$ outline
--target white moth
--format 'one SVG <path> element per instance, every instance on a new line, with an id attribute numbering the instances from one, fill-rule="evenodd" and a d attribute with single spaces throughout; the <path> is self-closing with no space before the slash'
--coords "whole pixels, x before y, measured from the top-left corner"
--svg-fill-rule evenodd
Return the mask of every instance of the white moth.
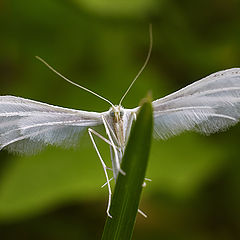
<path id="1" fill-rule="evenodd" d="M 104 112 L 91 112 L 64 108 L 14 96 L 0 96 L 0 150 L 5 149 L 9 151 L 24 154 L 33 154 L 41 150 L 45 145 L 69 146 L 74 145 L 78 140 L 80 135 L 86 128 L 103 167 L 106 176 L 109 193 L 109 198 L 107 210 L 107 214 L 111 217 L 109 211 L 111 200 L 111 191 L 107 169 L 108 169 L 103 160 L 93 137 L 94 135 L 100 138 L 110 146 L 113 176 L 115 181 L 119 172 L 126 174 L 120 169 L 121 162 L 129 135 L 132 123 L 137 118 L 138 107 L 131 109 L 126 109 L 122 107 L 122 101 L 133 84 L 144 68 L 149 58 L 152 44 L 151 41 L 147 59 L 140 71 L 120 101 L 119 105 L 113 105 L 110 101 L 95 93 L 71 81 L 63 76 L 45 62 L 45 61 L 37 57 L 53 71 L 69 82 L 91 93 L 108 102 L 111 106 L 109 110 Z M 233 68 L 212 74 L 176 92 L 152 102 L 154 118 L 154 130 L 156 138 L 165 139 L 178 134 L 186 130 L 196 131 L 206 135 L 223 130 L 237 123 L 240 117 L 240 68 Z M 103 125 L 106 132 L 106 138 L 91 128 L 99 125 Z"/>

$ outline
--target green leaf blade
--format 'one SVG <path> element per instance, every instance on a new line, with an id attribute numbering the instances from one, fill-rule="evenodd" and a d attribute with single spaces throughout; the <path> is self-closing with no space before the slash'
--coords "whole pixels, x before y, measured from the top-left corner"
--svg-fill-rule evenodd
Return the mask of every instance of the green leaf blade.
<path id="1" fill-rule="evenodd" d="M 152 108 L 150 100 L 146 100 L 140 109 L 137 120 L 132 129 L 122 162 L 121 168 L 127 174 L 125 175 L 119 174 L 118 176 L 112 201 L 110 211 L 112 218 L 107 218 L 102 238 L 102 240 L 111 239 L 122 239 L 126 240 L 131 238 L 139 205 L 142 188 L 146 171 L 151 142 L 153 125 Z"/>

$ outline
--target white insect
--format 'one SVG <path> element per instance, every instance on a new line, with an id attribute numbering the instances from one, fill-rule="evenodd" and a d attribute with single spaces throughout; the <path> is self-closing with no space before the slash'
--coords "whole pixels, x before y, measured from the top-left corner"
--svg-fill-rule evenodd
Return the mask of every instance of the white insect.
<path id="1" fill-rule="evenodd" d="M 52 70 L 67 81 L 97 96 L 112 105 L 109 110 L 105 112 L 91 112 L 64 108 L 14 96 L 0 96 L 0 150 L 4 148 L 11 152 L 23 154 L 33 154 L 40 150 L 47 145 L 61 145 L 65 147 L 73 145 L 77 142 L 80 134 L 87 128 L 92 142 L 103 167 L 107 182 L 109 197 L 107 211 L 108 216 L 111 217 L 109 212 L 111 200 L 111 195 L 110 180 L 107 171 L 107 167 L 103 160 L 93 137 L 95 135 L 107 143 L 110 147 L 112 165 L 113 177 L 116 181 L 119 172 L 125 174 L 120 168 L 121 162 L 129 135 L 132 123 L 137 118 L 138 107 L 131 109 L 126 109 L 122 107 L 122 102 L 131 87 L 145 67 L 150 56 L 152 45 L 151 39 L 147 58 L 143 66 L 123 96 L 118 105 L 113 105 L 110 101 L 86 88 L 75 83 L 66 78 L 50 66 L 41 58 L 37 57 L 40 60 Z M 212 74 L 176 92 L 152 102 L 154 118 L 154 127 L 155 137 L 165 139 L 178 134 L 186 130 L 196 131 L 206 135 L 223 130 L 237 123 L 240 117 L 240 68 L 233 68 Z M 106 138 L 91 128 L 99 125 L 103 125 L 105 129 L 107 137 Z"/>

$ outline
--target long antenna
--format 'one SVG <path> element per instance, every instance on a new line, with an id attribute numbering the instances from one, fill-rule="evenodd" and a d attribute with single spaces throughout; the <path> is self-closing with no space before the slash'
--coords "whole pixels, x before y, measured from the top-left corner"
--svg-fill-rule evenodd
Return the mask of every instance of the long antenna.
<path id="1" fill-rule="evenodd" d="M 39 60 L 44 64 L 51 70 L 59 76 L 68 82 L 88 92 L 109 103 L 112 107 L 114 107 L 113 103 L 112 103 L 107 99 L 96 93 L 87 88 L 80 85 L 70 80 L 61 74 L 51 66 L 44 60 L 41 57 L 37 56 L 35 57 Z"/>
<path id="2" fill-rule="evenodd" d="M 134 79 L 131 83 L 130 85 L 122 97 L 119 103 L 120 106 L 122 102 L 129 91 L 135 82 L 143 71 L 147 64 L 149 60 L 151 54 L 152 48 L 152 41 L 153 43 L 152 34 L 152 24 L 150 24 L 149 27 L 149 35 L 150 39 L 149 48 L 148 52 L 147 57 L 143 65 L 138 73 Z"/>

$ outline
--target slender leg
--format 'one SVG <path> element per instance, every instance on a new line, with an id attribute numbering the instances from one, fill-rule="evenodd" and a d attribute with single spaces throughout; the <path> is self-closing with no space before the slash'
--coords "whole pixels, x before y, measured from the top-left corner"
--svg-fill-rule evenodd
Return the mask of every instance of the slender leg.
<path id="1" fill-rule="evenodd" d="M 92 133 L 101 139 L 108 144 L 112 146 L 111 142 L 107 139 L 94 130 L 90 128 L 87 130 Z M 112 168 L 107 167 L 105 168 L 112 171 Z"/>
<path id="2" fill-rule="evenodd" d="M 144 182 L 143 181 L 142 187 L 146 187 L 146 182 L 145 181 L 153 181 L 151 179 L 147 178 L 146 177 Z M 138 208 L 138 213 L 140 213 L 143 217 L 147 218 L 147 216 L 144 212 L 139 209 Z"/>
<path id="3" fill-rule="evenodd" d="M 134 119 L 136 122 L 137 117 L 135 112 L 134 115 Z"/>
<path id="4" fill-rule="evenodd" d="M 105 183 L 100 187 L 102 188 L 107 185 L 107 181 L 106 183 Z M 113 177 L 109 179 L 109 182 L 111 182 L 114 178 Z"/>
<path id="5" fill-rule="evenodd" d="M 147 218 L 147 215 L 139 209 L 138 208 L 138 213 L 140 213 L 143 217 Z"/>
<path id="6" fill-rule="evenodd" d="M 92 130 L 90 129 L 88 129 L 88 132 L 91 140 L 95 149 L 100 160 L 104 170 L 105 175 L 107 180 L 107 184 L 109 193 L 108 203 L 107 210 L 107 214 L 111 219 L 112 217 L 109 212 L 111 203 L 111 196 L 112 194 L 111 189 L 110 182 L 107 172 L 107 168 L 103 160 L 99 151 L 95 142 L 92 134 Z"/>
<path id="7" fill-rule="evenodd" d="M 116 142 L 118 141 L 116 136 L 113 130 L 110 126 L 109 124 L 103 116 L 101 117 L 104 118 L 105 123 L 104 126 L 106 129 L 105 124 L 108 128 L 108 130 L 113 134 L 110 136 L 114 136 L 113 137 Z"/>
<path id="8" fill-rule="evenodd" d="M 101 135 L 93 129 L 89 128 L 88 131 L 89 131 L 101 139 L 107 143 L 107 144 L 112 145 L 110 141 Z"/>
<path id="9" fill-rule="evenodd" d="M 151 183 L 152 179 L 148 178 L 145 178 L 146 181 L 150 181 Z"/>
<path id="10" fill-rule="evenodd" d="M 147 181 L 151 182 L 152 180 L 148 178 L 143 178 L 146 180 L 143 182 L 142 187 L 146 187 L 146 182 L 145 181 Z"/>

